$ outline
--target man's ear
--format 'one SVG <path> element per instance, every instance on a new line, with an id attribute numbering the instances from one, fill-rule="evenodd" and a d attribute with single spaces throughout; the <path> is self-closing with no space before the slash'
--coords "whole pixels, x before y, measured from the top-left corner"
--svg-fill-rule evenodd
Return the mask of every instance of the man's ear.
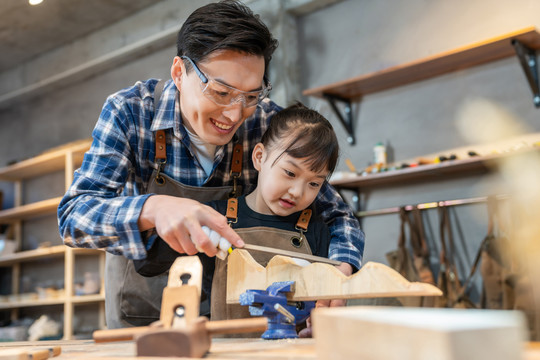
<path id="1" fill-rule="evenodd" d="M 173 60 L 173 64 L 171 66 L 171 77 L 178 89 L 180 91 L 182 75 L 185 70 L 184 64 L 182 59 L 180 57 L 176 56 Z"/>
<path id="2" fill-rule="evenodd" d="M 259 171 L 261 170 L 261 165 L 263 161 L 265 150 L 264 145 L 261 143 L 257 143 L 252 153 L 252 158 L 253 164 L 256 170 Z"/>

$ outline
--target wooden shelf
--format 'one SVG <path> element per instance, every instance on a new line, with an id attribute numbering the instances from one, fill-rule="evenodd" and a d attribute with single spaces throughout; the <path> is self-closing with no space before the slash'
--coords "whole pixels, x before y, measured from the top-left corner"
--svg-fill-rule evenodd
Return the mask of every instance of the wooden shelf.
<path id="1" fill-rule="evenodd" d="M 63 305 L 68 299 L 66 296 L 62 296 L 64 297 L 29 300 L 16 301 L 0 302 L 0 310 L 15 309 L 19 308 L 32 307 L 44 306 L 59 305 Z M 104 301 L 105 299 L 104 295 L 100 294 L 92 294 L 94 295 L 71 296 L 69 300 L 74 304 L 80 305 L 85 304 L 99 303 Z"/>
<path id="2" fill-rule="evenodd" d="M 422 165 L 401 169 L 366 175 L 359 175 L 333 181 L 330 182 L 335 188 L 354 190 L 372 187 L 383 186 L 408 182 L 414 182 L 427 181 L 439 179 L 447 179 L 452 176 L 456 176 L 466 174 L 472 175 L 486 173 L 495 165 L 497 161 L 507 156 L 517 155 L 522 152 L 516 152 L 516 154 L 510 154 L 481 156 L 477 156 L 461 160 L 450 160 L 435 164 Z"/>
<path id="3" fill-rule="evenodd" d="M 63 331 L 65 340 L 70 340 L 74 335 L 74 316 L 76 306 L 84 304 L 103 303 L 104 299 L 103 283 L 101 285 L 101 294 L 73 296 L 76 290 L 75 278 L 76 268 L 76 257 L 87 255 L 93 255 L 99 266 L 99 277 L 103 282 L 105 258 L 104 251 L 96 249 L 71 248 L 63 245 L 18 252 L 0 257 L 0 267 L 11 267 L 11 295 L 5 296 L 0 296 L 0 310 L 10 310 L 12 320 L 18 317 L 18 309 L 28 307 L 59 306 L 63 307 Z M 13 183 L 13 195 L 16 206 L 0 211 L 0 224 L 9 224 L 14 226 L 13 237 L 18 246 L 22 245 L 23 225 L 29 219 L 45 215 L 55 215 L 63 197 L 52 198 L 22 205 L 23 193 L 23 187 L 33 184 L 25 180 L 56 172 L 63 171 L 66 191 L 72 182 L 75 169 L 82 163 L 85 154 L 91 146 L 91 139 L 85 139 L 72 142 L 47 151 L 33 158 L 0 168 L 0 181 L 8 181 Z M 27 268 L 37 261 L 53 258 L 63 264 L 64 271 L 63 278 L 65 288 L 59 291 L 45 291 L 45 294 L 20 293 L 20 285 L 22 268 Z M 97 328 L 105 328 L 105 318 L 104 307 L 100 305 L 96 312 L 98 323 Z M 56 223 L 56 219 L 51 216 L 45 220 Z"/>
<path id="4" fill-rule="evenodd" d="M 540 49 L 540 35 L 533 26 L 484 41 L 405 64 L 393 67 L 324 86 L 305 90 L 302 94 L 309 96 L 324 97 L 325 94 L 332 95 L 345 99 L 353 100 L 358 99 L 365 95 L 401 86 L 456 71 L 499 60 L 516 54 L 510 40 L 516 39 L 528 47 L 536 50 Z"/>
<path id="5" fill-rule="evenodd" d="M 102 302 L 105 300 L 105 296 L 101 294 L 91 294 L 93 295 L 89 295 L 73 296 L 71 298 L 71 302 L 78 305 L 89 304 Z"/>
<path id="6" fill-rule="evenodd" d="M 38 156 L 4 167 L 0 169 L 0 180 L 9 181 L 17 181 L 57 171 L 63 170 L 65 166 L 66 157 L 68 153 L 72 153 L 73 157 L 73 164 L 79 166 L 82 162 L 85 152 L 90 148 L 91 140 L 85 139 L 74 143 L 68 144 L 59 148 L 48 151 Z"/>
<path id="7" fill-rule="evenodd" d="M 67 249 L 66 245 L 58 245 L 50 247 L 18 252 L 8 255 L 0 257 L 0 267 L 5 266 L 10 266 L 17 263 L 27 262 L 32 261 L 43 258 L 49 258 L 64 255 Z M 85 249 L 77 248 L 73 249 L 74 253 L 78 255 L 94 255 L 99 254 L 103 252 L 102 250 L 92 249 Z"/>
<path id="8" fill-rule="evenodd" d="M 63 197 L 58 197 L 33 203 L 11 208 L 0 211 L 0 224 L 4 224 L 12 222 L 19 220 L 24 220 L 35 217 L 48 214 L 53 214 L 55 213 L 62 198 Z"/>

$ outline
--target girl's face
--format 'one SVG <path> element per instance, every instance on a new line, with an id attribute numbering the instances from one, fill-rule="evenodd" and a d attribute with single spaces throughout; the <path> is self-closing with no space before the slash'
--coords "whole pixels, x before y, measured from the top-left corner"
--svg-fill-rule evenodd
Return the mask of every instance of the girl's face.
<path id="1" fill-rule="evenodd" d="M 328 171 L 313 172 L 305 162 L 306 158 L 298 159 L 290 156 L 278 148 L 269 151 L 259 142 L 253 152 L 252 157 L 255 168 L 259 171 L 257 189 L 248 198 L 248 203 L 254 211 L 264 214 L 271 215 L 287 216 L 291 214 L 305 209 L 314 201 L 328 175 Z M 281 158 L 274 162 L 281 154 Z"/>

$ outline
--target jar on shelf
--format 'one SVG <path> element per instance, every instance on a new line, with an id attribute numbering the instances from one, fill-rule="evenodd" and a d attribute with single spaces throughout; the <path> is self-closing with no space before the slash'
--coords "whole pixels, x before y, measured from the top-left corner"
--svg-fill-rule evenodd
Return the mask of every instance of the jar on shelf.
<path id="1" fill-rule="evenodd" d="M 382 166 L 386 166 L 387 160 L 387 156 L 386 149 L 385 145 L 381 142 L 379 142 L 374 146 L 373 150 L 374 158 L 374 164 L 381 164 Z"/>

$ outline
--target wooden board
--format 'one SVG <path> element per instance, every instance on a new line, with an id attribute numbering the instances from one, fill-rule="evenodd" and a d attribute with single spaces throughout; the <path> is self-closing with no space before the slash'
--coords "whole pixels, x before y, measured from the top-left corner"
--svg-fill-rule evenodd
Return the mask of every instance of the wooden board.
<path id="1" fill-rule="evenodd" d="M 247 251 L 236 248 L 229 257 L 228 264 L 227 293 L 227 303 L 238 303 L 240 294 L 249 289 L 265 290 L 272 283 L 280 281 L 295 281 L 295 291 L 291 296 L 291 300 L 302 301 L 324 299 L 344 299 L 382 297 L 411 296 L 439 296 L 443 294 L 437 287 L 426 283 L 410 282 L 393 269 L 381 263 L 368 262 L 354 275 L 347 277 L 332 265 L 317 263 L 313 263 L 306 266 L 299 266 L 292 258 L 281 256 L 276 256 L 270 260 L 266 268 L 257 263 Z"/>
<path id="2" fill-rule="evenodd" d="M 248 359 L 281 360 L 291 359 L 316 360 L 314 339 L 288 339 L 271 341 L 259 339 L 225 339 L 213 339 L 209 353 L 204 357 L 211 359 Z M 32 342 L 0 343 L 0 349 L 40 349 L 52 345 L 61 347 L 61 354 L 51 360 L 75 359 L 88 360 L 145 360 L 168 359 L 181 359 L 176 357 L 161 358 L 157 357 L 137 357 L 135 342 L 131 341 L 115 343 L 103 343 L 97 344 L 90 340 L 72 340 L 72 341 Z"/>
<path id="3" fill-rule="evenodd" d="M 372 307 L 347 307 L 345 308 L 317 308 L 312 313 L 313 328 L 315 336 L 317 358 L 321 360 L 332 359 L 408 360 L 518 360 L 523 358 L 523 343 L 526 337 L 525 318 L 520 312 L 493 310 L 474 310 L 452 309 Z"/>
<path id="4" fill-rule="evenodd" d="M 455 71 L 464 69 L 512 56 L 516 53 L 511 43 L 512 39 L 516 39 L 532 49 L 540 49 L 540 35 L 533 26 L 493 38 L 415 61 L 331 84 L 303 91 L 303 95 L 321 97 L 326 93 L 348 99 L 358 99 L 365 95 L 412 83 Z"/>
<path id="5" fill-rule="evenodd" d="M 238 359 L 283 360 L 293 359 L 310 360 L 316 360 L 321 358 L 316 353 L 316 344 L 318 340 L 312 339 L 292 339 L 267 341 L 259 339 L 238 339 L 213 339 L 210 351 L 205 358 L 214 359 Z M 7 349 L 25 349 L 30 351 L 42 349 L 46 347 L 61 346 L 61 354 L 52 360 L 79 360 L 155 360 L 160 358 L 152 357 L 136 357 L 135 345 L 134 341 L 128 342 L 97 344 L 90 340 L 63 340 L 57 341 L 21 342 L 0 343 L 0 350 Z M 522 360 L 540 360 L 540 346 L 536 343 L 528 343 L 523 345 L 524 351 Z M 178 359 L 169 357 L 164 359 Z M 359 334 L 356 330 L 354 333 Z"/>
<path id="6" fill-rule="evenodd" d="M 32 158 L 15 163 L 15 164 L 0 168 L 0 180 L 9 181 L 14 181 L 26 179 L 37 176 L 57 171 L 64 169 L 66 162 L 66 157 L 69 153 L 73 158 L 74 167 L 81 164 L 85 153 L 90 147 L 92 139 L 84 139 L 67 144 L 47 151 L 42 154 Z"/>
<path id="7" fill-rule="evenodd" d="M 36 217 L 43 215 L 51 214 L 55 214 L 62 197 L 58 197 L 50 199 L 44 200 L 37 202 L 3 210 L 0 211 L 0 224 L 8 224 L 15 221 L 20 220 L 24 220 L 29 218 Z"/>

